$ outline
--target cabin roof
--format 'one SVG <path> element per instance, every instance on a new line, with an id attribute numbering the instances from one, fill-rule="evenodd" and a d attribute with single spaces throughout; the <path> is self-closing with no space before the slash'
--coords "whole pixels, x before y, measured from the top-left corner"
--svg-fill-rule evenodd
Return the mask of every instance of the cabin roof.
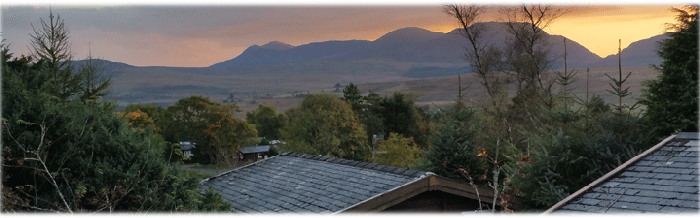
<path id="1" fill-rule="evenodd" d="M 291 153 L 287 153 L 244 166 L 202 181 L 199 186 L 205 189 L 209 187 L 222 194 L 223 199 L 230 202 L 234 211 L 249 213 L 271 212 L 278 213 L 334 213 L 348 211 L 381 211 L 419 194 L 429 191 L 437 191 L 473 199 L 480 198 L 484 201 L 490 202 L 494 197 L 487 188 L 479 187 L 480 196 L 474 187 L 438 176 L 432 173 L 378 164 L 331 157 Z M 521 205 L 517 199 L 510 204 L 516 207 Z"/>
<path id="2" fill-rule="evenodd" d="M 270 146 L 268 145 L 263 145 L 261 146 L 254 146 L 244 147 L 239 149 L 240 153 L 246 154 L 257 153 L 267 152 L 270 150 Z"/>

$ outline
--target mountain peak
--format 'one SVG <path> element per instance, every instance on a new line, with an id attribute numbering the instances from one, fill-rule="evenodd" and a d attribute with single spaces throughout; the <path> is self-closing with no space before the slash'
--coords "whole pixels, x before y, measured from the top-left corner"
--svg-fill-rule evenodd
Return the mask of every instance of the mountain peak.
<path id="1" fill-rule="evenodd" d="M 433 39 L 440 37 L 444 33 L 439 33 L 416 27 L 408 27 L 404 28 L 398 29 L 385 34 L 374 41 L 379 43 L 386 42 L 396 42 L 417 41 L 425 41 Z"/>
<path id="2" fill-rule="evenodd" d="M 275 50 L 281 51 L 289 49 L 294 48 L 294 46 L 281 42 L 277 41 L 272 41 L 264 45 L 260 46 L 260 48 L 270 49 Z"/>

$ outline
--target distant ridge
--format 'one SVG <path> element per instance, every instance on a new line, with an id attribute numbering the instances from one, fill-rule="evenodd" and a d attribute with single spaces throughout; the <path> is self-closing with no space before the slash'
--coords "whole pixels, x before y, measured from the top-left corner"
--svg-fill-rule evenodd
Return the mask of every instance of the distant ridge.
<path id="1" fill-rule="evenodd" d="M 316 42 L 297 46 L 293 46 L 277 41 L 273 41 L 262 46 L 255 45 L 248 48 L 237 57 L 210 66 L 210 68 L 222 69 L 233 68 L 248 68 L 314 61 L 331 61 L 340 62 L 370 60 L 391 61 L 421 63 L 447 63 L 453 65 L 465 65 L 464 48 L 470 45 L 459 33 L 460 28 L 447 33 L 434 32 L 416 27 L 406 27 L 389 32 L 373 41 L 359 40 L 332 41 Z M 568 57 L 568 64 L 573 67 L 587 67 L 590 63 L 600 62 L 602 58 L 591 52 L 586 48 L 573 40 L 567 39 Z M 475 24 L 485 26 L 488 31 L 484 35 L 484 43 L 503 49 L 507 35 L 505 22 L 484 22 Z M 552 67 L 563 67 L 563 44 L 564 36 L 550 34 L 551 54 L 555 61 Z"/>
<path id="2" fill-rule="evenodd" d="M 659 43 L 664 40 L 670 38 L 669 34 L 659 34 L 661 35 L 654 36 L 647 39 L 640 40 L 632 43 L 626 48 L 621 51 L 622 59 L 622 67 L 639 66 L 648 66 L 652 64 L 659 65 L 663 60 L 658 56 L 657 51 L 659 47 Z M 618 65 L 618 54 L 612 54 L 592 64 L 593 65 L 603 67 L 612 67 Z"/>

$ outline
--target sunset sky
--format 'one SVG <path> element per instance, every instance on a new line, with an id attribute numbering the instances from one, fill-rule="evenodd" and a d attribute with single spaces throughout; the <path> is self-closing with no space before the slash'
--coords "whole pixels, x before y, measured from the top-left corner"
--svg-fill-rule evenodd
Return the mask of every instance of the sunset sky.
<path id="1" fill-rule="evenodd" d="M 248 47 L 254 45 L 262 45 L 271 41 L 281 41 L 295 46 L 317 41 L 358 39 L 373 40 L 391 31 L 406 27 L 418 27 L 437 32 L 449 32 L 457 27 L 456 22 L 441 11 L 440 5 L 364 5 L 318 5 L 313 2 L 303 5 L 282 6 L 220 5 L 188 5 L 165 6 L 156 4 L 148 6 L 125 5 L 74 6 L 52 5 L 53 13 L 61 17 L 71 31 L 70 40 L 75 59 L 82 59 L 87 56 L 89 43 L 94 57 L 140 66 L 159 66 L 204 67 L 236 57 Z M 563 35 L 583 45 L 599 56 L 604 57 L 617 52 L 618 39 L 622 39 L 623 48 L 633 42 L 663 33 L 665 29 L 665 23 L 674 23 L 675 14 L 668 9 L 679 5 L 658 5 L 566 5 L 574 11 L 560 18 L 544 30 L 551 34 Z M 48 19 L 49 8 L 47 3 L 31 5 L 16 2 L 2 5 L 2 37 L 15 55 L 28 54 L 29 35 L 32 31 L 32 24 L 37 27 L 42 19 Z M 497 8 L 490 8 L 480 21 L 499 21 Z"/>

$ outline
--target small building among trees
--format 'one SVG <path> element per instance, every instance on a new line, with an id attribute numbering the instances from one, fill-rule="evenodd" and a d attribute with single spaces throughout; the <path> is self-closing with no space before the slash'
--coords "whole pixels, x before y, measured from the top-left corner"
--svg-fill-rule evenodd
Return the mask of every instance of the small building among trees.
<path id="1" fill-rule="evenodd" d="M 183 156 L 188 157 L 194 156 L 193 155 L 192 151 L 195 147 L 196 143 L 190 142 L 191 141 L 187 141 L 185 142 L 180 142 L 181 149 L 183 153 Z"/>
<path id="2" fill-rule="evenodd" d="M 244 161 L 242 162 L 251 161 L 255 162 L 262 159 L 267 159 L 270 148 L 270 145 L 262 145 L 258 146 L 254 146 L 244 147 L 239 149 L 239 160 Z"/>

